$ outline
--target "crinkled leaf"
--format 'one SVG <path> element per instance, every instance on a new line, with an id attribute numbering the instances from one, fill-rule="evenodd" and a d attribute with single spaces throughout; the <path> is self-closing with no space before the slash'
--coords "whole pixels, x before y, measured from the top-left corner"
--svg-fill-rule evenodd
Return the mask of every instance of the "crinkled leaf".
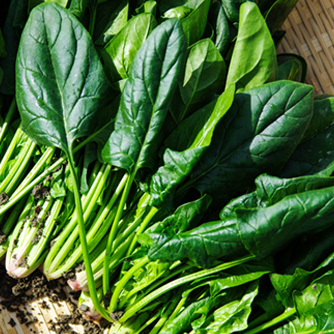
<path id="1" fill-rule="evenodd" d="M 128 79 L 123 91 L 119 110 L 116 117 L 115 128 L 103 150 L 103 159 L 110 164 L 131 171 L 144 167 L 151 167 L 154 163 L 156 150 L 159 144 L 159 132 L 163 124 L 171 99 L 181 75 L 185 60 L 186 46 L 181 24 L 178 20 L 168 20 L 161 24 L 153 31 L 137 53 L 133 62 Z"/>
<path id="2" fill-rule="evenodd" d="M 104 63 L 106 73 L 112 83 L 113 82 L 127 78 L 128 76 L 131 65 L 136 54 L 142 44 L 147 38 L 157 23 L 153 15 L 148 13 L 144 13 L 133 17 L 127 23 L 108 43 L 101 51 L 101 53 Z"/>
<path id="3" fill-rule="evenodd" d="M 230 199 L 240 194 L 253 184 L 255 177 L 262 173 L 278 174 L 302 139 L 313 112 L 312 103 L 313 88 L 307 85 L 288 81 L 277 81 L 236 95 L 232 106 L 229 111 L 217 126 L 213 135 L 212 143 L 206 151 L 193 171 L 187 184 L 187 188 L 196 187 L 200 192 L 214 195 L 215 200 L 221 206 Z"/>
<path id="4" fill-rule="evenodd" d="M 59 147 L 67 153 L 71 151 L 74 140 L 84 136 L 92 135 L 96 130 L 109 121 L 109 117 L 106 109 L 113 95 L 89 34 L 77 19 L 65 9 L 53 3 L 37 6 L 31 13 L 30 19 L 23 32 L 18 54 L 16 80 L 16 98 L 22 121 L 22 125 L 27 134 L 40 144 Z"/>
<path id="5" fill-rule="evenodd" d="M 188 258 L 204 268 L 213 265 L 216 258 L 232 259 L 247 255 L 248 252 L 254 255 L 267 255 L 280 249 L 294 238 L 306 233 L 313 233 L 324 229 L 330 226 L 334 215 L 334 203 L 333 198 L 334 190 L 332 184 L 333 180 L 329 178 L 328 185 L 320 189 L 308 190 L 286 196 L 273 205 L 246 208 L 236 207 L 233 215 L 222 217 L 223 221 L 215 221 L 203 224 L 191 230 L 173 235 L 167 234 L 152 234 L 153 243 L 149 250 L 148 256 L 153 259 L 176 260 Z"/>
<path id="6" fill-rule="evenodd" d="M 303 138 L 303 141 L 295 150 L 281 174 L 283 177 L 290 177 L 300 175 L 319 173 L 325 175 L 329 175 L 333 172 L 334 156 L 334 149 L 333 151 L 334 139 L 333 133 L 334 125 L 334 98 L 330 97 L 314 101 L 314 114 Z"/>
<path id="7" fill-rule="evenodd" d="M 256 4 L 248 1 L 241 5 L 240 10 L 240 18 L 239 29 L 228 72 L 226 84 L 236 83 L 238 90 L 250 89 L 261 85 L 269 80 L 276 72 L 277 63 L 276 58 L 276 49 L 273 41 L 265 21 Z"/>
<path id="8" fill-rule="evenodd" d="M 173 201 L 173 196 L 177 188 L 186 178 L 197 164 L 207 147 L 210 145 L 214 130 L 217 124 L 230 108 L 234 100 L 235 85 L 230 85 L 220 96 L 217 100 L 212 111 L 210 103 L 209 108 L 204 108 L 190 118 L 190 120 L 185 120 L 171 137 L 175 137 L 170 142 L 181 136 L 182 138 L 177 145 L 183 145 L 187 143 L 186 149 L 180 152 L 169 149 L 166 150 L 163 157 L 164 163 L 153 176 L 150 187 L 151 204 L 157 206 L 167 201 Z M 188 125 L 193 123 L 194 127 Z M 197 122 L 196 126 L 193 122 Z M 185 128 L 185 132 L 181 131 Z"/>

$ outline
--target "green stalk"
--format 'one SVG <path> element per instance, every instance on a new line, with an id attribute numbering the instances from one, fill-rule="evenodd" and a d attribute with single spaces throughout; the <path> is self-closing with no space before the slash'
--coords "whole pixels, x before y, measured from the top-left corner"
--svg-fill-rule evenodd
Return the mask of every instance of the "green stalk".
<path id="1" fill-rule="evenodd" d="M 173 300 L 172 301 L 165 312 L 161 315 L 159 320 L 158 321 L 154 326 L 150 332 L 147 334 L 158 334 L 164 326 L 167 320 L 171 320 L 173 318 L 173 314 L 175 318 L 175 313 L 177 314 L 181 306 L 179 308 L 180 302 L 183 306 L 184 302 L 182 304 L 181 302 L 186 300 L 185 296 L 184 299 L 183 297 L 179 303 L 177 299 Z M 159 312 L 157 315 L 159 316 Z"/>
<path id="2" fill-rule="evenodd" d="M 137 241 L 138 235 L 142 234 L 149 224 L 151 220 L 157 212 L 159 210 L 155 207 L 152 207 L 150 211 L 145 218 L 137 231 L 134 237 L 127 253 L 127 256 L 129 256 L 133 251 L 136 245 Z"/>
<path id="3" fill-rule="evenodd" d="M 94 259 L 92 263 L 92 267 L 94 274 L 94 279 L 97 286 L 101 285 L 100 279 L 103 274 L 103 265 L 105 257 L 105 244 L 101 242 L 98 246 L 99 249 L 94 250 L 92 254 L 93 256 L 98 255 Z M 129 238 L 122 243 L 114 252 L 110 262 L 109 260 L 109 275 L 116 270 L 119 266 L 121 261 L 124 257 L 132 239 L 130 236 Z M 75 281 L 69 281 L 68 284 L 75 290 L 87 290 L 87 276 L 85 270 L 77 272 Z M 103 245 L 103 249 L 99 247 Z"/>
<path id="4" fill-rule="evenodd" d="M 11 236 L 10 234 L 13 229 L 14 226 L 20 218 L 21 217 L 19 217 L 23 208 L 26 203 L 26 199 L 22 199 L 22 200 L 17 203 L 17 204 L 10 213 L 8 217 L 6 217 L 5 222 L 2 228 L 2 232 L 6 235 L 7 240 L 2 244 L 0 246 L 0 258 L 1 260 L 6 253 L 9 246 L 9 243 Z M 25 210 L 23 213 L 25 218 L 26 215 Z"/>
<path id="5" fill-rule="evenodd" d="M 73 180 L 73 191 L 75 200 L 76 208 L 78 219 L 79 233 L 80 241 L 82 248 L 83 258 L 87 275 L 89 290 L 92 300 L 93 304 L 96 309 L 106 320 L 111 321 L 112 320 L 107 312 L 103 307 L 100 302 L 98 297 L 93 275 L 93 273 L 87 244 L 85 227 L 82 208 L 77 177 L 76 173 L 75 168 L 74 160 L 71 152 L 69 152 L 68 157 L 69 164 L 70 170 Z"/>
<path id="6" fill-rule="evenodd" d="M 73 266 L 64 260 L 73 247 L 73 246 L 80 232 L 77 223 L 78 217 L 78 213 L 75 211 L 70 221 L 59 236 L 49 252 L 45 261 L 43 270 L 48 279 L 54 279 L 60 277 L 62 273 L 67 271 Z M 103 165 L 96 177 L 87 195 L 81 196 L 81 200 L 83 212 L 84 221 L 87 221 L 89 217 L 97 205 L 97 201 L 104 187 L 106 181 L 111 171 L 111 167 L 107 165 Z"/>
<path id="7" fill-rule="evenodd" d="M 16 109 L 16 103 L 15 99 L 13 99 L 9 108 L 8 113 L 7 113 L 3 124 L 0 130 L 0 144 L 4 138 L 4 136 L 11 121 L 13 117 L 14 113 Z"/>
<path id="8" fill-rule="evenodd" d="M 246 262 L 254 258 L 254 256 L 248 256 L 237 260 L 221 264 L 214 268 L 206 269 L 200 271 L 180 278 L 165 285 L 152 292 L 133 305 L 128 308 L 120 319 L 120 322 L 124 322 L 138 312 L 144 307 L 165 293 L 173 289 L 182 285 L 193 281 L 197 279 L 205 277 L 219 272 L 236 266 Z"/>
<path id="9" fill-rule="evenodd" d="M 0 166 L 0 171 L 4 169 L 8 163 L 9 160 L 18 144 L 19 143 L 22 136 L 26 136 L 21 129 L 22 128 L 18 128 L 15 133 L 1 161 Z M 30 141 L 32 140 L 28 139 L 26 140 Z"/>
<path id="10" fill-rule="evenodd" d="M 36 178 L 34 180 L 27 184 L 23 187 L 20 186 L 20 191 L 16 191 L 15 193 L 16 194 L 11 196 L 8 202 L 0 207 L 0 216 L 3 214 L 19 201 L 19 200 L 32 190 L 34 186 L 35 186 L 44 180 L 44 178 L 50 174 L 51 173 L 67 159 L 64 155 L 63 157 L 59 158 L 59 159 Z M 73 153 L 77 152 L 82 148 L 89 142 L 91 141 L 94 136 L 95 135 L 92 135 L 85 140 L 83 141 L 79 144 L 73 149 Z"/>
<path id="11" fill-rule="evenodd" d="M 24 172 L 27 168 L 32 156 L 35 151 L 36 145 L 35 143 L 31 141 L 28 145 L 25 145 L 24 150 L 20 152 L 20 158 L 16 161 L 14 166 L 11 169 L 9 173 L 6 177 L 2 184 L 1 183 L 0 191 L 4 191 L 5 193 L 10 194 L 18 181 L 18 180 L 24 176 Z"/>
<path id="12" fill-rule="evenodd" d="M 161 277 L 163 278 L 158 279 L 149 286 L 145 292 L 145 294 L 147 294 L 154 290 L 156 288 L 172 278 L 181 273 L 192 267 L 191 265 L 182 265 L 179 269 L 177 266 L 182 263 L 178 261 L 178 262 L 173 263 L 171 267 L 168 269 L 171 271 L 168 275 Z M 126 305 L 127 299 L 128 299 L 138 292 L 138 289 L 134 288 L 126 295 L 126 298 L 121 299 L 119 303 L 119 308 L 121 309 Z M 176 268 L 178 269 L 172 271 L 175 267 L 175 263 L 177 265 Z M 174 267 L 174 268 L 170 268 L 173 267 Z"/>
<path id="13" fill-rule="evenodd" d="M 287 310 L 285 312 L 269 321 L 250 330 L 245 331 L 245 334 L 256 334 L 261 332 L 267 329 L 280 323 L 281 322 L 286 320 L 292 316 L 295 315 L 296 311 L 295 307 Z M 305 334 L 307 333 L 306 331 Z"/>
<path id="14" fill-rule="evenodd" d="M 117 210 L 116 215 L 113 222 L 109 236 L 106 248 L 103 273 L 103 294 L 107 294 L 110 289 L 109 266 L 110 256 L 111 258 L 112 247 L 117 231 L 118 226 L 123 214 L 124 209 L 135 175 L 134 173 L 127 177 L 127 181 Z"/>
<path id="15" fill-rule="evenodd" d="M 15 196 L 31 182 L 32 182 L 34 177 L 36 177 L 36 176 L 45 165 L 49 163 L 56 149 L 52 147 L 48 147 L 38 161 L 30 171 L 25 177 L 23 181 L 20 184 L 15 190 L 12 196 Z"/>
<path id="16" fill-rule="evenodd" d="M 129 270 L 125 274 L 120 281 L 118 281 L 115 289 L 112 295 L 109 308 L 112 311 L 116 311 L 118 308 L 118 300 L 123 288 L 126 284 L 132 277 L 134 273 L 142 267 L 146 265 L 150 260 L 146 255 Z"/>

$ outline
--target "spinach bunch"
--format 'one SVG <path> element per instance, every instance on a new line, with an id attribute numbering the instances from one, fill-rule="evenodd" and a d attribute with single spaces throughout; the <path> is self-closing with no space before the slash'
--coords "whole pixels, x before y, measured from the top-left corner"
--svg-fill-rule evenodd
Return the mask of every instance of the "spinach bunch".
<path id="1" fill-rule="evenodd" d="M 118 324 L 113 330 L 140 333 L 146 329 L 151 333 L 201 333 L 242 331 L 261 323 L 261 301 L 257 304 L 261 283 L 269 278 L 275 283 L 273 260 L 283 247 L 302 234 L 319 233 L 328 228 L 331 217 L 331 154 L 322 159 L 319 151 L 312 161 L 308 159 L 308 152 L 317 150 L 314 140 L 321 144 L 330 133 L 332 118 L 332 99 L 324 98 L 313 102 L 313 87 L 301 83 L 305 78 L 305 62 L 294 56 L 276 57 L 276 45 L 280 37 L 279 26 L 297 1 L 244 1 L 224 0 L 220 1 L 196 0 L 171 2 L 153 1 L 73 1 L 18 1 L 12 1 L 6 22 L 8 31 L 3 27 L 5 46 L 14 27 L 17 34 L 10 56 L 0 61 L 0 67 L 5 68 L 3 82 L 15 74 L 15 93 L 23 131 L 33 140 L 26 139 L 33 148 L 43 148 L 38 165 L 49 159 L 56 149 L 63 152 L 58 160 L 49 167 L 39 167 L 26 182 L 21 184 L 0 209 L 2 216 L 15 205 L 9 229 L 18 221 L 10 239 L 6 262 L 11 275 L 19 276 L 22 268 L 16 268 L 27 254 L 28 273 L 44 262 L 43 269 L 48 278 L 56 278 L 76 266 L 82 266 L 68 281 L 74 289 L 89 289 L 82 297 L 82 305 L 89 304 L 89 312 L 94 317 L 98 314 Z M 38 218 L 46 221 L 44 233 L 36 246 L 27 245 L 24 240 L 33 240 L 37 232 L 30 219 L 36 214 L 31 198 L 24 198 L 34 186 L 43 180 L 50 183 L 55 192 L 51 201 L 38 201 Z M 69 163 L 66 176 L 54 174 L 55 180 L 43 179 L 65 160 Z M 279 305 L 290 317 L 298 309 L 288 310 L 292 303 Z M 2 65 L 9 60 L 16 59 L 16 68 Z M 315 276 L 305 274 L 304 289 Z M 45 247 L 54 238 L 50 252 Z M 320 176 L 300 176 L 320 172 Z M 255 316 L 252 311 L 253 304 L 258 308 Z"/>

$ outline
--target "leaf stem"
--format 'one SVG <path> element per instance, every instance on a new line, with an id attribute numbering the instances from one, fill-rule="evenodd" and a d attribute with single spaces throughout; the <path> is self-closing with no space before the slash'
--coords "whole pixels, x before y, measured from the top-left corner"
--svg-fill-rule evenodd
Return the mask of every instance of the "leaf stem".
<path id="1" fill-rule="evenodd" d="M 103 307 L 100 302 L 98 297 L 92 270 L 91 264 L 87 242 L 86 235 L 84 220 L 78 183 L 73 156 L 71 152 L 68 153 L 68 158 L 70 170 L 73 180 L 73 190 L 76 207 L 78 221 L 80 242 L 81 244 L 83 257 L 85 268 L 87 274 L 87 278 L 89 290 L 93 304 L 96 309 L 106 320 L 111 321 L 112 320 L 107 312 Z"/>
<path id="2" fill-rule="evenodd" d="M 296 309 L 294 308 L 292 308 L 285 311 L 285 312 L 269 321 L 250 330 L 245 332 L 245 334 L 256 334 L 268 328 L 278 324 L 279 323 L 289 318 L 295 314 L 296 313 Z"/>
<path id="3" fill-rule="evenodd" d="M 248 256 L 237 260 L 221 264 L 213 268 L 207 269 L 202 270 L 186 276 L 180 278 L 168 283 L 147 295 L 138 302 L 128 308 L 121 318 L 120 317 L 120 322 L 124 322 L 128 319 L 134 315 L 145 306 L 150 303 L 155 299 L 159 297 L 165 293 L 175 288 L 192 281 L 197 279 L 202 278 L 207 276 L 236 266 L 246 262 L 254 258 L 254 256 Z"/>
<path id="4" fill-rule="evenodd" d="M 118 300 L 123 288 L 128 281 L 130 280 L 134 273 L 144 266 L 149 262 L 149 259 L 146 255 L 129 270 L 125 274 L 120 281 L 118 281 L 115 289 L 112 295 L 109 308 L 112 311 L 116 311 L 118 306 Z"/>
<path id="5" fill-rule="evenodd" d="M 112 249 L 112 245 L 114 241 L 117 231 L 118 225 L 122 217 L 126 201 L 128 197 L 134 178 L 134 174 L 130 174 L 127 178 L 126 184 L 122 194 L 112 226 L 110 231 L 106 248 L 104 263 L 103 270 L 103 293 L 106 294 L 110 289 L 109 269 L 109 265 Z"/>

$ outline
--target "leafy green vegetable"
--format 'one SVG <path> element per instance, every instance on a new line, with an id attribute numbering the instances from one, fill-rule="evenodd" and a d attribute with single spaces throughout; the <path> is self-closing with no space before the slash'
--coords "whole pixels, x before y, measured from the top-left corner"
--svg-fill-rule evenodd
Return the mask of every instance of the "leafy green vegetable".
<path id="1" fill-rule="evenodd" d="M 191 172 L 190 179 L 184 188 L 190 189 L 194 187 L 202 193 L 209 193 L 221 206 L 233 197 L 242 193 L 251 186 L 255 177 L 262 173 L 278 174 L 300 142 L 312 116 L 312 101 L 313 87 L 303 84 L 285 81 L 277 81 L 236 95 L 232 107 L 216 128 L 210 146 L 206 151 L 196 168 Z"/>
<path id="2" fill-rule="evenodd" d="M 226 84 L 236 83 L 238 90 L 250 89 L 259 86 L 268 81 L 272 80 L 276 75 L 276 51 L 275 46 L 265 21 L 255 3 L 247 1 L 240 6 L 240 16 L 239 29 L 229 68 Z"/>
<path id="3" fill-rule="evenodd" d="M 89 286 L 95 306 L 106 318 L 110 318 L 99 304 L 93 279 L 87 244 L 77 177 L 75 170 L 73 154 L 73 146 L 76 139 L 91 135 L 108 122 L 109 118 L 102 110 L 111 102 L 112 94 L 99 59 L 89 34 L 75 17 L 58 5 L 51 3 L 38 6 L 31 13 L 30 19 L 24 29 L 18 53 L 16 77 L 16 96 L 24 130 L 35 140 L 40 144 L 59 147 L 66 153 L 73 178 L 73 189 L 78 216 L 79 230 L 85 264 L 89 279 Z M 95 116 L 99 113 L 99 117 Z"/>
<path id="4" fill-rule="evenodd" d="M 127 79 L 131 65 L 135 55 L 144 41 L 156 25 L 156 19 L 150 14 L 145 13 L 136 16 L 129 20 L 125 26 L 112 38 L 104 48 L 101 53 L 106 72 L 111 82 L 114 82 L 123 79 Z"/>
<path id="5" fill-rule="evenodd" d="M 178 20 L 168 20 L 153 31 L 136 56 L 123 92 L 119 110 L 116 117 L 115 128 L 102 152 L 104 161 L 112 165 L 122 168 L 132 173 L 142 167 L 153 167 L 154 151 L 158 143 L 158 136 L 167 112 L 171 97 L 175 90 L 184 64 L 186 48 L 182 28 Z"/>

